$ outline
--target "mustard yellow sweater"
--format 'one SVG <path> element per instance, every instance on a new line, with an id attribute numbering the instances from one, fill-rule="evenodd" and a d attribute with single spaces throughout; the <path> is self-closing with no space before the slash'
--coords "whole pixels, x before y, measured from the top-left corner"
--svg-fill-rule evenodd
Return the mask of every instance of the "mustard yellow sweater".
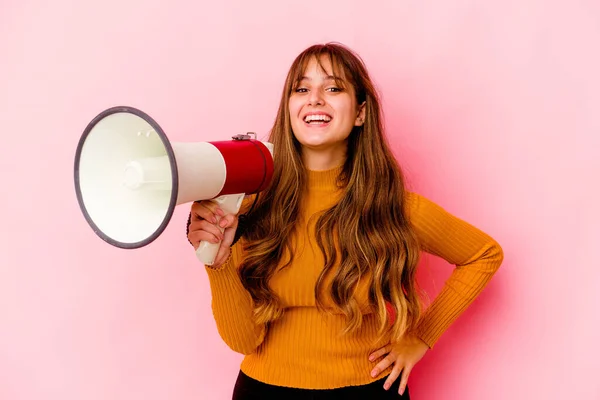
<path id="1" fill-rule="evenodd" d="M 242 260 L 241 241 L 234 245 L 229 261 L 219 270 L 207 269 L 212 295 L 212 308 L 219 334 L 231 349 L 245 355 L 240 369 L 250 377 L 269 384 L 299 388 L 322 389 L 367 384 L 388 374 L 391 368 L 374 378 L 369 375 L 375 364 L 368 360 L 369 353 L 386 343 L 374 343 L 377 332 L 377 323 L 373 314 L 366 312 L 359 332 L 348 335 L 339 334 L 345 323 L 343 315 L 318 312 L 315 304 L 314 287 L 323 265 L 323 258 L 313 237 L 303 235 L 314 230 L 298 229 L 293 265 L 276 273 L 269 285 L 279 297 L 285 309 L 283 316 L 268 327 L 253 322 L 251 297 L 243 287 L 235 270 Z M 414 192 L 408 194 L 409 215 L 424 251 L 442 258 L 456 267 L 440 294 L 427 309 L 418 327 L 418 335 L 430 348 L 484 288 L 502 262 L 503 256 L 502 249 L 491 237 Z M 334 184 L 339 168 L 326 171 L 308 171 L 309 188 L 302 220 L 307 221 L 310 216 L 331 206 L 340 198 Z M 367 289 L 363 284 L 357 295 L 362 305 L 367 303 Z M 314 217 L 310 222 L 309 228 L 314 228 Z"/>

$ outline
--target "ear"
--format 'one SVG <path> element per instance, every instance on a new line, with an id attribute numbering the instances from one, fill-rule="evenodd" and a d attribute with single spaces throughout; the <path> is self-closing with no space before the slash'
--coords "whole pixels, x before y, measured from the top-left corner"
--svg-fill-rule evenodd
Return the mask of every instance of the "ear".
<path id="1" fill-rule="evenodd" d="M 363 101 L 363 103 L 359 105 L 358 110 L 357 116 L 355 120 L 355 126 L 361 126 L 363 125 L 365 120 L 366 106 L 366 101 Z"/>

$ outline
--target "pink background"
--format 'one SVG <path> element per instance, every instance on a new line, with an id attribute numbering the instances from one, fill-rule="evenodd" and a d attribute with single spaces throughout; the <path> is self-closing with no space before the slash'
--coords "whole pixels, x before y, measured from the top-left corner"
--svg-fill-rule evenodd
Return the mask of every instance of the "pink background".
<path id="1" fill-rule="evenodd" d="M 220 341 L 211 314 L 207 279 L 184 236 L 188 206 L 179 207 L 165 233 L 152 245 L 132 252 L 107 246 L 87 226 L 77 204 L 71 175 L 76 144 L 87 123 L 104 108 L 123 104 L 138 107 L 155 117 L 173 141 L 224 140 L 234 134 L 255 131 L 264 138 L 274 118 L 285 73 L 296 54 L 314 42 L 334 40 L 350 45 L 362 55 L 383 95 L 387 126 L 395 150 L 405 167 L 413 188 L 490 233 L 504 246 L 506 262 L 490 286 L 415 369 L 410 382 L 414 399 L 600 399 L 600 345 L 600 267 L 596 253 L 600 238 L 597 200 L 600 165 L 600 4 L 594 0 L 389 1 L 238 1 L 208 2 L 139 0 L 98 2 L 3 0 L 0 6 L 1 231 L 0 238 L 0 398 L 10 400 L 229 399 L 241 358 Z M 420 274 L 422 284 L 435 295 L 452 269 L 446 263 L 427 257 Z"/>

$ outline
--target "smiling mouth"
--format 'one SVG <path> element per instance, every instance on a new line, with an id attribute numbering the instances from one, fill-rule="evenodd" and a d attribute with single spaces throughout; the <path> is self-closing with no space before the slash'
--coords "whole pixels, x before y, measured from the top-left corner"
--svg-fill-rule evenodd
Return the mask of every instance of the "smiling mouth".
<path id="1" fill-rule="evenodd" d="M 317 114 L 312 114 L 314 115 L 308 115 L 304 117 L 304 122 L 309 125 L 317 125 L 321 126 L 326 125 L 333 119 L 328 115 L 322 114 L 315 115 Z"/>

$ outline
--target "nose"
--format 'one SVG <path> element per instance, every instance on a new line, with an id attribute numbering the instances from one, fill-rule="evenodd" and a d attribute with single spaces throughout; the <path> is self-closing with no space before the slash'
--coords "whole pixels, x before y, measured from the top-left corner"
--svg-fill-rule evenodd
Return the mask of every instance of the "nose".
<path id="1" fill-rule="evenodd" d="M 319 105 L 323 105 L 324 101 L 320 91 L 316 90 L 312 90 L 314 91 L 311 91 L 308 97 L 308 105 L 313 105 L 311 106 Z"/>

